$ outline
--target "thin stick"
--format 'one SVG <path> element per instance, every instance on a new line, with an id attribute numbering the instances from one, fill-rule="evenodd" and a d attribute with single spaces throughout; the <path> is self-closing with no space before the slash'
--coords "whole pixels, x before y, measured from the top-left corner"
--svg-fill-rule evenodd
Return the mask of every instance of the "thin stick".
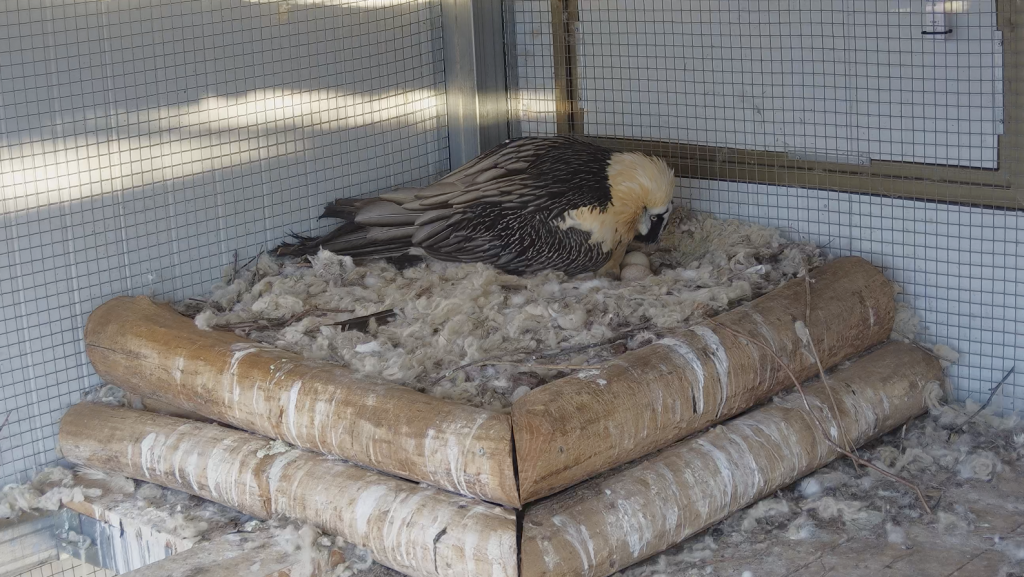
<path id="1" fill-rule="evenodd" d="M 0 424 L 0 432 L 3 432 L 2 431 L 7 424 L 9 419 L 9 418 L 13 412 L 13 409 L 9 411 L 8 412 L 2 424 Z"/>
<path id="2" fill-rule="evenodd" d="M 838 407 L 818 354 L 814 345 L 813 340 L 810 336 L 810 329 L 809 324 L 811 305 L 811 300 L 810 279 L 809 275 L 805 274 L 805 327 L 808 337 L 805 344 L 809 347 L 818 368 L 820 377 L 831 402 L 832 402 L 832 408 L 838 416 Z M 844 437 L 847 449 L 855 453 L 859 454 L 843 425 L 838 422 L 840 431 Z M 860 474 L 860 469 L 854 461 L 855 470 Z"/>
<path id="3" fill-rule="evenodd" d="M 517 366 L 547 370 L 583 370 L 598 368 L 601 365 L 568 365 L 546 364 L 532 364 L 523 362 L 509 361 L 492 361 L 485 364 L 494 365 L 500 365 Z"/>
<path id="4" fill-rule="evenodd" d="M 557 349 L 544 352 L 530 357 L 531 360 L 555 357 L 618 343 L 624 340 L 630 335 L 650 327 L 650 323 L 646 323 L 598 342 L 564 349 Z M 492 365 L 517 365 L 532 367 L 545 368 L 538 365 L 530 365 L 523 362 L 510 362 L 496 361 L 505 354 L 491 356 L 486 358 L 461 365 L 450 370 L 433 380 L 427 387 L 430 388 L 451 377 L 458 372 L 468 368 Z M 530 351 L 521 351 L 515 354 L 526 354 Z"/>
<path id="5" fill-rule="evenodd" d="M 708 319 L 709 322 L 739 338 L 759 346 L 766 350 L 779 364 L 788 375 L 802 398 L 809 414 L 821 431 L 826 441 L 836 450 L 856 463 L 874 470 L 882 475 L 910 488 L 916 492 L 926 513 L 930 515 L 932 511 L 920 489 L 915 484 L 896 475 L 884 470 L 844 449 L 829 436 L 826 429 L 810 406 L 801 384 L 788 366 L 769 346 L 762 342 L 748 337 L 712 319 Z"/>
<path id="6" fill-rule="evenodd" d="M 1015 364 L 991 390 L 988 398 L 982 406 L 973 414 L 969 417 L 959 426 L 949 433 L 949 437 L 961 430 L 973 419 L 986 409 L 990 404 L 1002 386 L 1015 371 Z"/>
<path id="7" fill-rule="evenodd" d="M 333 314 L 350 313 L 354 311 L 347 309 L 321 309 L 316 308 L 305 310 L 285 319 L 276 321 L 270 321 L 263 319 L 259 319 L 216 326 L 215 329 L 228 330 L 246 329 L 259 327 L 272 328 L 284 328 L 289 326 L 295 322 L 312 314 Z"/>
<path id="8" fill-rule="evenodd" d="M 233 283 L 235 279 L 236 275 L 238 271 L 238 250 L 234 251 L 232 272 L 228 282 L 229 285 Z"/>
<path id="9" fill-rule="evenodd" d="M 914 338 L 905 334 L 894 328 L 892 331 L 906 339 L 907 339 L 908 343 L 916 347 L 930 355 L 935 358 L 940 360 L 944 360 L 930 349 L 926 346 L 914 340 Z"/>

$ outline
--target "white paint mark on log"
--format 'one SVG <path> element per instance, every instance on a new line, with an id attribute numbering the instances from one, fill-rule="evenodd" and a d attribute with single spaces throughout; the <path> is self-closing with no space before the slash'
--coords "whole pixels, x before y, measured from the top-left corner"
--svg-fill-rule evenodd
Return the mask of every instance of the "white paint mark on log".
<path id="1" fill-rule="evenodd" d="M 172 370 L 172 374 L 175 380 L 176 384 L 181 385 L 185 361 L 183 356 L 181 356 L 176 359 L 175 364 Z"/>
<path id="2" fill-rule="evenodd" d="M 539 543 L 547 570 L 550 571 L 554 570 L 556 561 L 558 557 L 550 541 L 544 540 Z"/>
<path id="3" fill-rule="evenodd" d="M 295 426 L 296 420 L 296 407 L 298 399 L 298 395 L 302 385 L 302 380 L 296 380 L 290 391 L 287 407 L 287 424 L 292 437 L 291 442 L 297 446 L 301 446 L 301 442 L 296 432 Z"/>
<path id="4" fill-rule="evenodd" d="M 140 457 L 141 467 L 145 476 L 149 478 L 149 474 L 147 461 L 152 450 L 153 446 L 157 439 L 157 433 L 151 433 L 146 436 L 140 444 L 141 453 Z"/>
<path id="5" fill-rule="evenodd" d="M 716 418 L 721 418 L 726 404 L 728 392 L 728 381 L 729 361 L 725 349 L 717 335 L 710 328 L 703 326 L 697 326 L 690 329 L 700 336 L 711 351 L 712 357 L 714 363 L 719 377 L 720 393 L 720 400 L 716 415 Z"/>
<path id="6" fill-rule="evenodd" d="M 225 396 L 225 402 L 228 407 L 234 405 L 236 418 L 239 417 L 239 403 L 240 389 L 237 378 L 237 367 L 240 361 L 247 355 L 267 347 L 258 346 L 254 344 L 242 343 L 231 344 L 230 349 L 234 352 L 229 362 L 228 369 L 224 376 L 226 380 L 229 376 L 232 379 L 230 388 L 232 392 L 233 400 L 227 397 L 229 387 L 224 386 Z"/>
<path id="7" fill-rule="evenodd" d="M 276 457 L 271 467 L 268 477 L 268 481 L 271 503 L 269 513 L 274 514 L 278 501 L 276 497 L 280 480 L 286 466 L 302 454 L 299 450 L 291 450 Z"/>
<path id="8" fill-rule="evenodd" d="M 389 494 L 388 487 L 381 485 L 377 485 L 371 487 L 360 494 L 357 500 L 355 509 L 356 523 L 357 530 L 361 533 L 366 533 L 370 517 L 378 507 L 380 501 L 384 496 Z"/>
<path id="9" fill-rule="evenodd" d="M 697 380 L 691 387 L 691 391 L 693 395 L 695 407 L 695 414 L 699 415 L 703 413 L 704 409 L 704 372 L 703 363 L 690 346 L 678 340 L 669 338 L 668 337 L 657 342 L 670 347 L 682 356 L 693 369 Z"/>
<path id="10" fill-rule="evenodd" d="M 560 515 L 557 515 L 551 518 L 555 524 L 563 530 L 565 537 L 573 546 L 576 549 L 580 556 L 584 572 L 589 573 L 591 565 L 596 562 L 594 550 L 594 546 L 586 527 Z"/>

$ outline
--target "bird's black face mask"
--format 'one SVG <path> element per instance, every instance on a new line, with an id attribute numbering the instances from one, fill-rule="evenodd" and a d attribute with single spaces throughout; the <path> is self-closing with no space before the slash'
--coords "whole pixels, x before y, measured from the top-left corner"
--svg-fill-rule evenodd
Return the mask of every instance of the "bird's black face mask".
<path id="1" fill-rule="evenodd" d="M 651 218 L 651 222 L 650 227 L 647 233 L 642 235 L 636 235 L 633 240 L 646 244 L 652 244 L 657 242 L 663 229 L 665 222 L 665 215 L 653 215 Z"/>

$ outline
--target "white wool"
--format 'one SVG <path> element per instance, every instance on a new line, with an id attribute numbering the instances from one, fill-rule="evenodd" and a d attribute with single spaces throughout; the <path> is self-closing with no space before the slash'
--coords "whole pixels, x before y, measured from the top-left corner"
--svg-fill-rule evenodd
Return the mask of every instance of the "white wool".
<path id="1" fill-rule="evenodd" d="M 906 533 L 904 529 L 890 522 L 885 525 L 887 541 L 892 544 L 902 544 L 906 542 Z"/>
<path id="2" fill-rule="evenodd" d="M 102 482 L 105 487 L 112 492 L 122 494 L 132 494 L 135 490 L 135 482 L 131 479 L 119 474 L 113 473 L 108 473 L 84 466 L 81 466 L 75 469 L 75 474 L 80 477 L 89 480 Z"/>
<path id="3" fill-rule="evenodd" d="M 808 477 L 801 480 L 798 484 L 797 488 L 801 495 L 806 499 L 811 499 L 818 496 L 823 492 L 824 488 L 821 481 L 813 477 Z"/>
<path id="4" fill-rule="evenodd" d="M 383 348 L 380 343 L 374 341 L 370 341 L 370 342 L 357 345 L 354 349 L 355 352 L 362 354 L 372 354 L 382 352 Z"/>
<path id="5" fill-rule="evenodd" d="M 116 406 L 128 406 L 128 397 L 125 391 L 113 385 L 105 384 L 89 390 L 83 395 L 83 399 L 89 402 L 99 403 Z"/>
<path id="6" fill-rule="evenodd" d="M 744 515 L 741 526 L 741 530 L 745 532 L 751 532 L 757 528 L 759 520 L 777 516 L 788 515 L 790 510 L 787 502 L 781 499 L 774 498 L 772 499 L 765 499 L 760 501 L 748 509 Z"/>
<path id="7" fill-rule="evenodd" d="M 312 267 L 315 273 L 321 277 L 335 277 L 342 276 L 351 272 L 356 268 L 352 258 L 347 256 L 341 256 L 322 248 L 316 255 L 311 258 Z"/>
<path id="8" fill-rule="evenodd" d="M 984 481 L 988 481 L 992 479 L 994 475 L 1003 469 L 1002 463 L 998 457 L 989 451 L 978 451 L 963 458 L 957 466 L 957 472 L 960 477 L 964 479 L 976 479 Z"/>
<path id="9" fill-rule="evenodd" d="M 205 309 L 196 316 L 194 320 L 197 327 L 203 330 L 212 330 L 216 324 L 217 318 L 217 314 L 211 309 Z"/>
<path id="10" fill-rule="evenodd" d="M 209 523 L 203 520 L 193 518 L 182 513 L 174 513 L 156 527 L 163 532 L 169 534 L 185 539 L 197 539 L 206 533 L 209 528 Z"/>
<path id="11" fill-rule="evenodd" d="M 293 447 L 289 444 L 280 440 L 273 440 L 266 446 L 258 451 L 255 455 L 259 458 L 278 454 L 291 450 Z"/>
<path id="12" fill-rule="evenodd" d="M 16 518 L 24 512 L 39 510 L 53 511 L 58 509 L 62 503 L 72 501 L 84 501 L 88 498 L 100 496 L 103 491 L 98 488 L 84 488 L 75 484 L 73 471 L 63 467 L 49 467 L 37 474 L 30 482 L 19 485 L 14 484 L 6 486 L 0 492 L 0 518 Z"/>
<path id="13" fill-rule="evenodd" d="M 289 571 L 291 577 L 312 577 L 317 567 L 317 557 L 316 542 L 322 534 L 312 526 L 307 524 L 300 526 L 289 524 L 277 530 L 275 540 L 283 550 L 296 555 L 296 564 L 291 567 Z"/>
<path id="14" fill-rule="evenodd" d="M 57 486 L 69 487 L 73 485 L 74 476 L 73 472 L 69 469 L 62 467 L 48 467 L 36 475 L 31 482 L 32 486 L 39 491 L 43 492 Z"/>
<path id="15" fill-rule="evenodd" d="M 232 279 L 233 275 L 229 275 L 220 282 L 213 285 L 210 295 L 207 301 L 210 305 L 215 306 L 222 310 L 230 309 L 237 302 L 240 297 L 248 288 L 248 283 L 244 280 L 240 278 L 236 279 Z"/>
<path id="16" fill-rule="evenodd" d="M 161 486 L 151 483 L 141 482 L 134 495 L 139 499 L 145 501 L 152 501 L 161 499 L 163 496 L 163 489 Z"/>
<path id="17" fill-rule="evenodd" d="M 804 540 L 812 538 L 815 534 L 816 530 L 815 524 L 807 513 L 802 513 L 798 518 L 791 522 L 786 531 L 786 536 L 792 540 Z"/>
<path id="18" fill-rule="evenodd" d="M 864 508 L 864 504 L 859 502 L 839 500 L 832 497 L 825 497 L 802 505 L 804 511 L 816 511 L 821 518 L 826 520 L 840 517 L 843 521 L 863 527 L 868 527 L 879 524 L 884 518 L 882 513 L 870 510 Z"/>
<path id="19" fill-rule="evenodd" d="M 37 508 L 39 500 L 42 495 L 28 484 L 24 485 L 12 485 L 4 486 L 1 495 L 4 506 L 0 512 L 3 518 L 17 518 L 23 512 L 27 512 Z"/>
<path id="20" fill-rule="evenodd" d="M 941 384 L 937 381 L 929 381 L 926 385 L 924 393 L 926 403 L 930 412 L 934 413 L 941 410 L 942 406 L 941 402 L 944 396 L 944 392 Z"/>
<path id="21" fill-rule="evenodd" d="M 971 526 L 969 522 L 956 515 L 940 510 L 937 514 L 937 521 L 936 525 L 940 532 L 952 534 L 964 533 L 970 530 Z"/>
<path id="22" fill-rule="evenodd" d="M 914 310 L 906 304 L 902 302 L 897 302 L 894 325 L 889 339 L 907 342 L 913 339 L 921 331 L 920 326 L 921 321 Z"/>
<path id="23" fill-rule="evenodd" d="M 45 510 L 54 511 L 58 509 L 62 503 L 69 502 L 82 502 L 89 498 L 94 498 L 102 495 L 102 490 L 97 488 L 85 488 L 78 486 L 72 487 L 55 487 L 51 489 L 38 500 L 36 507 Z"/>
<path id="24" fill-rule="evenodd" d="M 514 391 L 510 397 L 510 402 L 515 402 L 531 391 L 531 389 L 527 386 L 520 386 Z"/>
<path id="25" fill-rule="evenodd" d="M 658 334 L 684 328 L 769 290 L 825 262 L 818 249 L 808 243 L 788 243 L 777 230 L 738 221 L 722 220 L 678 210 L 671 217 L 660 243 L 647 257 L 659 273 L 635 284 L 600 278 L 569 278 L 560 273 L 544 272 L 525 277 L 509 276 L 488 265 L 446 263 L 430 260 L 402 271 L 379 259 L 356 266 L 351 259 L 322 251 L 310 259 L 312 267 L 290 262 L 277 270 L 257 265 L 256 270 L 237 275 L 249 285 L 230 308 L 211 306 L 201 316 L 206 327 L 272 320 L 277 328 L 245 328 L 247 337 L 313 358 L 341 363 L 360 375 L 377 377 L 445 398 L 485 408 L 508 409 L 514 396 L 523 394 L 515 381 L 525 374 L 540 375 L 542 382 L 566 373 L 511 364 L 474 366 L 437 380 L 457 367 L 488 359 L 517 361 L 544 354 L 537 364 L 572 365 L 557 351 L 585 346 L 622 335 L 630 350 L 655 342 Z M 344 331 L 336 322 L 393 308 L 396 317 L 386 324 L 372 325 L 366 332 Z M 581 363 L 597 364 L 620 353 L 609 346 L 581 350 Z M 297 314 L 318 310 L 352 312 L 311 314 L 280 328 Z M 654 337 L 630 333 L 642 328 Z"/>
<path id="26" fill-rule="evenodd" d="M 1004 553 L 1014 563 L 1024 561 L 1024 539 L 1013 539 L 1007 540 L 1003 539 L 999 536 L 994 536 L 994 549 Z"/>
<path id="27" fill-rule="evenodd" d="M 369 570 L 373 564 L 373 559 L 369 550 L 346 542 L 337 537 L 335 540 L 335 548 L 340 549 L 345 558 L 345 562 L 334 568 L 329 577 L 351 577 L 357 573 Z"/>
<path id="28" fill-rule="evenodd" d="M 943 344 L 937 344 L 932 347 L 932 351 L 935 356 L 939 358 L 941 364 L 945 367 L 958 362 L 960 354 L 948 346 Z"/>

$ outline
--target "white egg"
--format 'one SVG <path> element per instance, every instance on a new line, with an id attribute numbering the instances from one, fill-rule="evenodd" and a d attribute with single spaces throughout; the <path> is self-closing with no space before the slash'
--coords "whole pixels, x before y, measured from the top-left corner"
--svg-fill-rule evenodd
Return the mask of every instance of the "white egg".
<path id="1" fill-rule="evenodd" d="M 623 267 L 620 272 L 620 279 L 624 282 L 635 282 L 643 280 L 653 275 L 650 269 L 641 265 L 632 264 Z"/>
<path id="2" fill-rule="evenodd" d="M 623 267 L 631 265 L 639 265 L 650 270 L 651 264 L 647 256 L 640 252 L 635 251 L 625 255 L 622 261 L 622 265 Z"/>

